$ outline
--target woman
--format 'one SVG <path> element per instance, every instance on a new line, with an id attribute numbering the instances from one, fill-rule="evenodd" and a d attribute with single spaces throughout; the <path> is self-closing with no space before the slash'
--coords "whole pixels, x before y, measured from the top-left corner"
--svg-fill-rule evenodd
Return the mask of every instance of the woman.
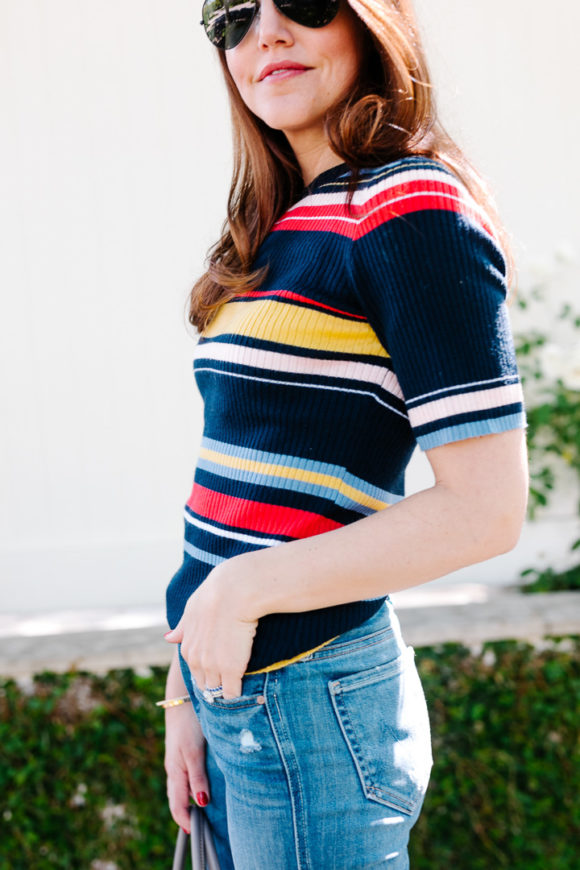
<path id="1" fill-rule="evenodd" d="M 498 221 L 475 174 L 435 120 L 432 93 L 409 2 L 402 0 L 244 0 L 207 0 L 202 11 L 206 32 L 219 51 L 232 106 L 236 166 L 223 236 L 211 252 L 209 268 L 191 292 L 190 320 L 200 331 L 194 373 L 205 403 L 205 429 L 192 493 L 185 510 L 184 560 L 167 589 L 169 641 L 178 645 L 167 683 L 167 698 L 186 696 L 192 703 L 166 709 L 169 806 L 176 822 L 187 829 L 189 795 L 207 809 L 222 866 L 244 870 L 407 868 L 409 832 L 420 813 L 432 763 L 428 715 L 411 648 L 404 643 L 389 594 L 510 550 L 518 540 L 525 511 L 527 487 L 523 404 L 505 303 L 508 281 Z M 404 499 L 404 470 L 417 443 L 425 450 L 436 479 L 434 487 Z"/>

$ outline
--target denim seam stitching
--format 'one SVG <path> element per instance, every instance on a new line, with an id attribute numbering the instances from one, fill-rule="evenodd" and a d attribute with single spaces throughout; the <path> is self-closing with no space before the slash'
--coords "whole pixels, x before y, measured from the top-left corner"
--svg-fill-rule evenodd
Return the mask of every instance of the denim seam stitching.
<path id="1" fill-rule="evenodd" d="M 357 651 L 357 646 L 364 644 L 365 648 L 374 646 L 386 639 L 382 635 L 386 635 L 394 630 L 390 627 L 381 630 L 365 637 L 344 643 L 340 646 L 334 646 L 326 652 L 322 651 L 302 660 L 304 663 L 326 659 L 335 658 L 342 655 Z M 382 636 L 371 641 L 369 640 L 379 634 Z"/>
<path id="2" fill-rule="evenodd" d="M 297 870 L 307 870 L 310 865 L 310 857 L 307 842 L 305 836 L 301 842 L 298 820 L 298 808 L 296 804 L 295 788 L 297 787 L 298 795 L 301 806 L 304 807 L 304 797 L 302 783 L 297 763 L 294 759 L 296 781 L 294 784 L 286 756 L 269 706 L 268 679 L 268 673 L 263 692 L 266 698 L 266 706 L 273 735 L 277 745 L 286 775 L 290 796 L 292 811 L 295 851 L 297 863 Z M 287 733 L 275 688 L 272 687 L 272 698 L 275 705 L 281 733 L 286 743 L 291 744 L 290 738 Z M 279 682 L 277 672 L 273 672 L 275 683 Z"/>
<path id="3" fill-rule="evenodd" d="M 327 683 L 333 708 L 348 748 L 358 773 L 365 796 L 395 808 L 410 815 L 415 811 L 417 804 L 417 798 L 413 802 L 401 794 L 390 789 L 372 784 L 372 778 L 368 762 L 361 750 L 359 742 L 346 705 L 343 699 L 343 695 L 368 683 L 364 681 L 348 688 L 343 688 L 340 680 L 332 680 Z M 383 673 L 375 680 L 371 680 L 370 683 L 385 679 L 392 679 L 404 671 L 407 665 L 407 660 L 404 651 L 392 665 L 392 669 Z M 368 677 L 373 676 L 371 670 Z"/>
<path id="4" fill-rule="evenodd" d="M 344 704 L 339 706 L 340 697 L 331 692 L 333 706 L 338 717 L 340 725 L 356 767 L 359 773 L 359 777 L 365 793 L 369 797 L 369 791 L 374 799 L 383 803 L 388 803 L 395 808 L 412 815 L 415 809 L 416 803 L 410 801 L 402 795 L 389 789 L 373 785 L 371 779 L 371 775 L 367 761 L 361 751 L 359 743 L 347 709 Z M 352 737 L 348 734 L 349 730 Z"/>
<path id="5" fill-rule="evenodd" d="M 409 663 L 403 650 L 400 655 L 392 662 L 383 665 L 379 665 L 374 668 L 333 681 L 333 685 L 335 693 L 347 693 L 373 684 L 381 681 L 391 679 L 399 675 L 405 671 Z"/>

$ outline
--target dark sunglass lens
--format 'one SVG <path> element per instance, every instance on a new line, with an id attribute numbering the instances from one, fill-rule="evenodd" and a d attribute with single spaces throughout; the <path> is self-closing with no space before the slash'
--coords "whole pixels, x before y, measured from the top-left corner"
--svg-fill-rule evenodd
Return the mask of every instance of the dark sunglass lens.
<path id="1" fill-rule="evenodd" d="M 206 0 L 202 11 L 204 28 L 209 39 L 217 47 L 221 49 L 231 49 L 238 45 L 247 33 L 253 20 L 256 10 L 256 0 Z"/>
<path id="2" fill-rule="evenodd" d="M 281 13 L 295 22 L 301 25 L 308 27 L 316 28 L 325 26 L 333 20 L 339 10 L 340 0 L 274 0 L 275 4 Z"/>

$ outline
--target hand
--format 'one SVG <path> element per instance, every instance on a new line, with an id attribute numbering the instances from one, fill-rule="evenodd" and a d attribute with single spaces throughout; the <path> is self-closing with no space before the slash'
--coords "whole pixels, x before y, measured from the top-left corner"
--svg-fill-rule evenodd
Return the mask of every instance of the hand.
<path id="1" fill-rule="evenodd" d="M 223 686 L 223 698 L 232 699 L 240 696 L 242 692 L 242 678 L 247 668 L 259 619 L 243 612 L 242 596 L 234 593 L 244 582 L 238 571 L 234 577 L 229 565 L 237 560 L 232 559 L 212 571 L 187 602 L 182 618 L 174 630 L 164 636 L 170 643 L 181 643 L 181 652 L 190 669 L 193 678 L 201 692 L 207 687 Z"/>
<path id="2" fill-rule="evenodd" d="M 209 786 L 205 766 L 205 740 L 191 703 L 166 710 L 166 733 L 165 768 L 167 775 L 167 792 L 170 811 L 174 821 L 189 834 L 190 818 L 189 814 L 190 796 L 199 804 L 204 805 L 203 793 L 209 798 Z"/>

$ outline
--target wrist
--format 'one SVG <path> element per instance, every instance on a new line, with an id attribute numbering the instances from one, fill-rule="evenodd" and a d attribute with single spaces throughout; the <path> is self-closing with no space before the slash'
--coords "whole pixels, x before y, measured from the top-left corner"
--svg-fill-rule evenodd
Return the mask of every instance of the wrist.
<path id="1" fill-rule="evenodd" d="M 264 551 L 260 550 L 256 552 L 241 554 L 222 563 L 212 570 L 206 581 L 211 580 L 217 595 L 223 606 L 227 608 L 228 612 L 239 620 L 253 623 L 268 612 L 264 605 L 260 580 L 259 561 L 256 565 L 256 556 L 263 555 Z"/>

